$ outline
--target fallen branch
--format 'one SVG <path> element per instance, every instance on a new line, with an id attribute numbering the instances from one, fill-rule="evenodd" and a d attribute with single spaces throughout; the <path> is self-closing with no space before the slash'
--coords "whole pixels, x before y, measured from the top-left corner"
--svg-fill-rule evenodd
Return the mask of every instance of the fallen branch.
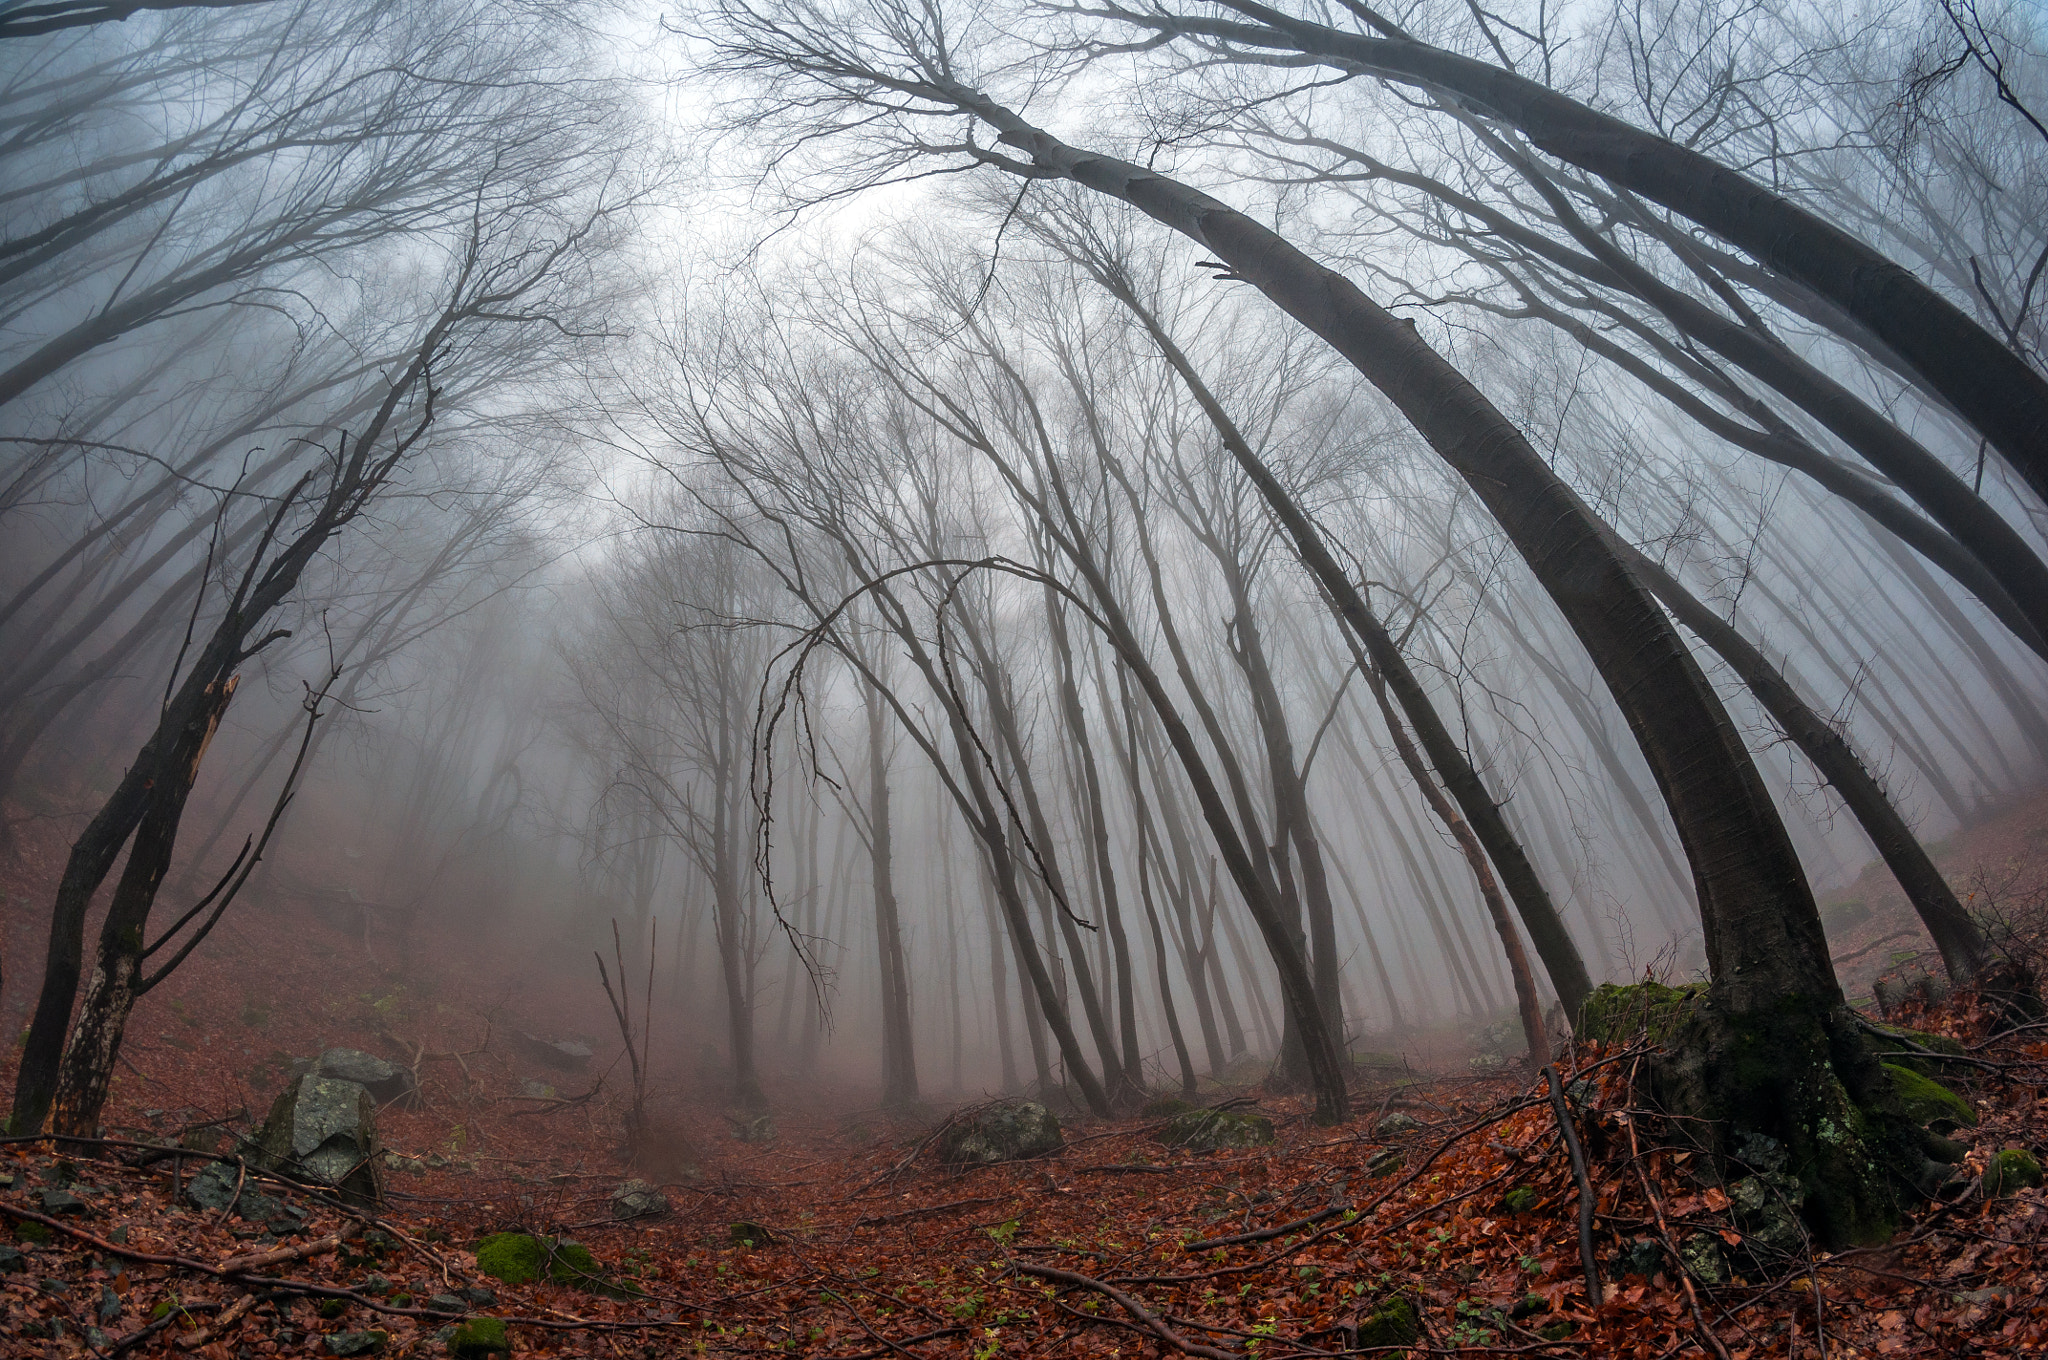
<path id="1" fill-rule="evenodd" d="M 237 1324 L 259 1302 L 259 1295 L 249 1292 L 227 1306 L 213 1323 L 177 1339 L 172 1343 L 179 1349 L 192 1350 L 208 1344 L 217 1337 L 223 1336 Z"/>
<path id="2" fill-rule="evenodd" d="M 1118 1304 L 1163 1343 L 1184 1354 L 1211 1360 L 1242 1360 L 1238 1354 L 1190 1340 L 1169 1328 L 1160 1318 L 1146 1309 L 1133 1297 L 1100 1280 L 1081 1274 L 1019 1260 L 1012 1256 L 1011 1263 L 1020 1273 L 1100 1294 Z"/>
<path id="3" fill-rule="evenodd" d="M 1578 1188 L 1578 1239 L 1587 1300 L 1597 1309 L 1604 1300 L 1598 1274 L 1593 1232 L 1593 1217 L 1596 1205 L 1582 1147 L 1564 1098 L 1562 1086 L 1554 1065 L 1545 1065 L 1543 1072 L 1548 1088 L 1550 1105 L 1561 1135 L 1566 1143 L 1573 1175 Z"/>

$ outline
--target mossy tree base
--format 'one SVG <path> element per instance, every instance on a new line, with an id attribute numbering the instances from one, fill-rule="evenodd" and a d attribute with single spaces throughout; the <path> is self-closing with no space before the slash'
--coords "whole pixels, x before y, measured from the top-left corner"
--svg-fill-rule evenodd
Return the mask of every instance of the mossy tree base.
<path id="1" fill-rule="evenodd" d="M 1582 1012 L 1580 1037 L 1621 1042 L 1643 1033 L 1661 1049 L 1644 1070 L 1646 1093 L 1710 1159 L 1738 1203 L 1755 1200 L 1759 1219 L 1749 1231 L 1760 1247 L 1791 1250 L 1799 1233 L 1788 1213 L 1795 1210 L 1819 1245 L 1832 1249 L 1883 1242 L 1894 1233 L 1905 1207 L 1941 1183 L 1949 1172 L 1926 1156 L 1928 1133 L 1910 1114 L 1854 1014 L 1841 1002 L 1785 996 L 1766 1006 L 1739 1013 L 1714 986 L 1667 987 L 1651 982 L 1631 987 L 1600 987 Z"/>

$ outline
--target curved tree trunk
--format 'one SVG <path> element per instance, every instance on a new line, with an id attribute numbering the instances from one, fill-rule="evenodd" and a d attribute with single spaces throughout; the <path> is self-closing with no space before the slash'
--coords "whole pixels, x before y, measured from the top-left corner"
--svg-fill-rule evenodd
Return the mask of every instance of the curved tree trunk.
<path id="1" fill-rule="evenodd" d="M 1631 565 L 1679 620 L 1728 663 L 1763 707 L 1843 799 L 1907 895 L 1934 940 L 1952 979 L 1968 983 L 1986 963 L 1988 951 L 1985 939 L 1878 782 L 1846 738 L 1808 705 L 1766 655 L 1655 561 L 1631 547 L 1624 551 Z"/>
<path id="2" fill-rule="evenodd" d="M 1542 151 L 1676 212 L 1836 306 L 1881 342 L 1879 360 L 1901 364 L 1918 375 L 1998 450 L 2041 499 L 2048 500 L 2048 380 L 1941 294 L 1852 234 L 1706 155 L 1612 117 L 1515 73 L 1400 36 L 1372 37 L 1301 21 L 1250 0 L 1221 1 L 1257 21 L 1256 25 L 1181 16 L 1118 16 L 1162 30 L 1219 37 L 1248 45 L 1297 51 L 1406 85 L 1451 93 L 1465 106 L 1511 123 Z M 1842 328 L 1846 339 L 1859 344 L 1863 338 Z"/>

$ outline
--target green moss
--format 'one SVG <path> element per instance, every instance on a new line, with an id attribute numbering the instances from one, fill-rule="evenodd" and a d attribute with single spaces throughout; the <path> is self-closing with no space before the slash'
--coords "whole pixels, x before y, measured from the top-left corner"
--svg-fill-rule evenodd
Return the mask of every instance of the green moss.
<path id="1" fill-rule="evenodd" d="M 1634 1037 L 1639 1031 L 1658 1044 L 1668 1042 L 1684 1023 L 1705 991 L 1703 983 L 1674 988 L 1651 980 L 1631 985 L 1602 984 L 1584 1003 L 1576 1030 L 1580 1037 L 1596 1041 L 1616 1041 Z"/>
<path id="2" fill-rule="evenodd" d="M 18 1240 L 29 1243 L 40 1245 L 49 1243 L 53 1236 L 52 1230 L 43 1224 L 27 1220 L 17 1222 L 15 1233 Z"/>
<path id="3" fill-rule="evenodd" d="M 1917 1072 L 1891 1062 L 1882 1065 L 1908 1116 L 1921 1125 L 1974 1126 L 1978 1123 L 1977 1115 L 1966 1101 L 1942 1085 Z"/>
<path id="4" fill-rule="evenodd" d="M 449 1352 L 461 1360 L 479 1360 L 490 1355 L 509 1355 L 511 1349 L 506 1324 L 501 1318 L 472 1318 L 456 1327 L 448 1343 Z"/>
<path id="5" fill-rule="evenodd" d="M 477 1244 L 478 1267 L 481 1272 L 508 1284 L 517 1285 L 529 1283 L 541 1276 L 546 1254 L 541 1240 L 528 1234 L 500 1233 L 487 1236 Z"/>
<path id="6" fill-rule="evenodd" d="M 1412 1346 L 1420 1337 L 1420 1321 L 1415 1305 L 1406 1296 L 1396 1295 L 1381 1302 L 1370 1315 L 1361 1319 L 1357 1328 L 1356 1348 Z"/>
<path id="7" fill-rule="evenodd" d="M 544 1273 L 549 1282 L 577 1287 L 584 1291 L 625 1298 L 632 1294 L 606 1277 L 588 1249 L 576 1243 L 519 1233 L 500 1233 L 487 1236 L 477 1243 L 478 1270 L 507 1284 L 518 1285 L 537 1281 Z"/>
<path id="8" fill-rule="evenodd" d="M 1508 1212 L 1517 1213 L 1527 1213 L 1534 1209 L 1538 1201 L 1538 1196 L 1533 1189 L 1526 1187 L 1518 1187 L 1509 1191 L 1501 1201 L 1501 1207 Z"/>
<path id="9" fill-rule="evenodd" d="M 1906 1068 L 1928 1078 L 1938 1078 L 1943 1075 L 1943 1069 L 1955 1066 L 1912 1050 L 1923 1049 L 1934 1055 L 1961 1056 L 1966 1052 L 1961 1042 L 1948 1036 L 1896 1027 L 1883 1028 L 1873 1045 L 1884 1062 Z"/>
<path id="10" fill-rule="evenodd" d="M 1998 1153 L 1983 1174 L 1982 1183 L 1985 1196 L 1991 1198 L 2012 1194 L 2022 1188 L 2038 1187 L 2043 1184 L 2043 1170 L 2038 1160 L 2030 1153 L 2021 1149 L 2007 1149 Z"/>
<path id="11" fill-rule="evenodd" d="M 317 1305 L 317 1313 L 323 1320 L 332 1320 L 340 1318 L 349 1306 L 348 1300 L 337 1298 L 330 1298 L 322 1301 Z"/>

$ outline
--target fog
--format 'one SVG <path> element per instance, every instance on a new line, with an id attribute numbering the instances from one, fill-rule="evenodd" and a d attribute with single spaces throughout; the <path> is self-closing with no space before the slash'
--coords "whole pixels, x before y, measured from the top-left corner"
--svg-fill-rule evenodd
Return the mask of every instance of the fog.
<path id="1" fill-rule="evenodd" d="M 1911 879 L 1919 852 L 2039 788 L 2048 751 L 2042 460 L 1933 362 L 1814 281 L 1477 97 L 1305 47 L 1233 5 L 1188 6 L 1184 25 L 1118 8 L 521 4 L 269 1 L 0 37 L 0 807 L 25 904 L 0 976 L 0 1027 L 25 1030 L 15 1112 L 70 1109 L 71 1006 L 123 985 L 116 918 L 156 939 L 212 889 L 244 933 L 316 908 L 397 957 L 452 930 L 522 943 L 520 970 L 600 996 L 589 953 L 654 968 L 653 1040 L 701 1098 L 765 1109 L 818 1085 L 890 1106 L 1021 1092 L 1104 1114 L 1223 1072 L 1329 1096 L 1316 1020 L 1336 1054 L 1550 1055 L 1587 983 L 1733 978 L 1730 845 L 1789 846 L 1778 912 L 1800 929 L 1892 836 L 1815 756 L 1831 740 L 1902 828 L 1882 859 L 1935 918 L 1970 887 Z M 1895 262 L 1997 351 L 2039 374 L 2048 87 L 2035 10 L 1906 2 L 1855 7 L 1619 4 L 1404 7 L 1387 25 L 1534 80 L 1740 172 Z M 1409 335 L 1347 349 L 1257 227 L 1344 278 Z M 1716 762 L 1765 796 L 1718 830 L 1685 781 Z M 1780 688 L 1706 634 L 1674 591 L 1746 643 Z M 1956 972 L 1974 945 L 1920 934 L 1920 969 Z M 1183 183 L 1236 209 L 1240 230 L 1164 196 Z M 1511 511 L 1539 493 L 1580 507 L 1524 531 Z M 1631 642 L 1614 589 L 1581 550 L 1635 584 Z M 1487 470 L 1513 430 L 1526 485 Z M 1702 678 L 1676 699 L 1641 656 Z M 1388 31 L 1312 5 L 1300 13 L 1353 34 Z M 1432 420 L 1471 395 L 1461 435 Z"/>

